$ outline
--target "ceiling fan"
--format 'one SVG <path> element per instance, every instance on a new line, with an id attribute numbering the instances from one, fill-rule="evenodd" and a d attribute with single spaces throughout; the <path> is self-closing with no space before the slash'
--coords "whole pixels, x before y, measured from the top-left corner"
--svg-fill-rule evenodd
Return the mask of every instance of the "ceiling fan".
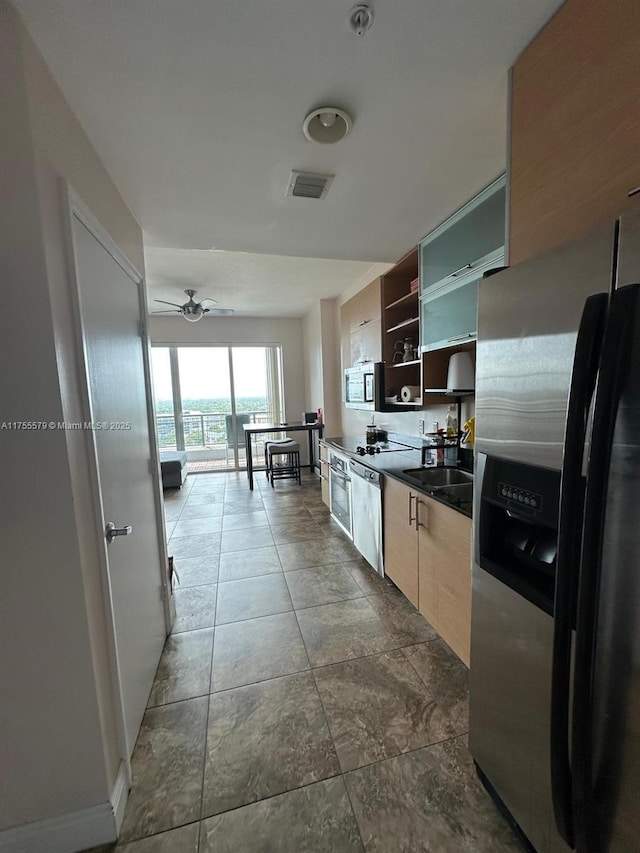
<path id="1" fill-rule="evenodd" d="M 182 305 L 164 300 L 156 299 L 154 301 L 164 304 L 175 306 L 170 310 L 165 310 L 150 312 L 154 314 L 173 313 L 180 313 L 188 322 L 197 322 L 203 316 L 208 313 L 218 316 L 224 316 L 234 314 L 234 309 L 224 308 L 207 308 L 203 307 L 203 303 L 208 301 L 216 305 L 216 300 L 207 297 L 199 302 L 194 301 L 194 297 L 198 291 L 191 289 L 187 289 L 183 291 L 189 298 L 187 302 Z"/>

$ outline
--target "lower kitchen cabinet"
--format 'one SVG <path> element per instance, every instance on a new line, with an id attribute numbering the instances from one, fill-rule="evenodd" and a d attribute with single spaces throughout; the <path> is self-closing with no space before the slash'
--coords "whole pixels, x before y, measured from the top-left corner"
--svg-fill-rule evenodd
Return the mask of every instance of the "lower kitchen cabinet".
<path id="1" fill-rule="evenodd" d="M 469 666 L 470 654 L 471 584 L 471 519 L 421 494 L 418 499 L 419 604 L 419 610 L 466 665 Z"/>
<path id="2" fill-rule="evenodd" d="M 470 657 L 471 585 L 471 519 L 387 476 L 384 485 L 384 557 L 385 573 L 417 608 L 464 663 L 468 666 Z"/>
<path id="3" fill-rule="evenodd" d="M 321 485 L 321 492 L 322 500 L 327 507 L 330 507 L 329 488 L 328 451 L 326 445 L 321 442 L 319 448 L 320 471 Z"/>
<path id="4" fill-rule="evenodd" d="M 392 478 L 386 477 L 384 483 L 383 528 L 384 532 L 384 563 L 385 573 L 398 587 L 415 607 L 419 605 L 418 539 L 415 518 L 417 499 L 417 493 Z"/>

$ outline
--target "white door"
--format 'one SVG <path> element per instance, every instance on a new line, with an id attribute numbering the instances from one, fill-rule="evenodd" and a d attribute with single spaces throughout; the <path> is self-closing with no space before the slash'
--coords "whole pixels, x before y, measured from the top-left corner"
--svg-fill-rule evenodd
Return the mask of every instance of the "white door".
<path id="1" fill-rule="evenodd" d="M 72 216 L 72 234 L 84 345 L 104 528 L 111 521 L 119 528 L 131 526 L 131 535 L 116 536 L 107 547 L 108 581 L 128 751 L 132 751 L 165 639 L 165 620 L 163 598 L 163 571 L 157 526 L 158 522 L 156 495 L 151 466 L 151 451 L 142 342 L 140 331 L 140 284 L 132 278 L 79 219 Z"/>

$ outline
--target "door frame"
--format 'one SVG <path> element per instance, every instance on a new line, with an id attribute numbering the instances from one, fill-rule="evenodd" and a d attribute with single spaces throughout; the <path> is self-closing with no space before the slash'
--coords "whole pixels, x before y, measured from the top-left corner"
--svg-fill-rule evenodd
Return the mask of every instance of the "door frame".
<path id="1" fill-rule="evenodd" d="M 69 265 L 70 293 L 75 331 L 75 345 L 83 419 L 88 422 L 94 421 L 90 385 L 89 363 L 76 254 L 73 238 L 73 224 L 75 219 L 85 227 L 130 279 L 138 294 L 140 337 L 142 350 L 148 430 L 150 442 L 150 473 L 154 490 L 158 554 L 166 633 L 169 634 L 175 614 L 175 605 L 166 570 L 162 570 L 168 563 L 165 535 L 164 514 L 158 444 L 155 426 L 150 360 L 150 344 L 147 326 L 147 303 L 144 277 L 129 260 L 112 237 L 96 218 L 67 180 L 61 181 Z M 131 783 L 131 756 L 134 744 L 130 743 L 126 732 L 124 702 L 115 634 L 113 604 L 111 595 L 108 552 L 103 528 L 104 516 L 96 437 L 93 430 L 82 430 L 86 452 L 91 491 L 92 514 L 94 518 L 95 556 L 99 568 L 107 620 L 111 687 L 115 698 L 118 746 L 121 764 L 124 769 L 126 788 L 122 796 L 122 812 Z"/>

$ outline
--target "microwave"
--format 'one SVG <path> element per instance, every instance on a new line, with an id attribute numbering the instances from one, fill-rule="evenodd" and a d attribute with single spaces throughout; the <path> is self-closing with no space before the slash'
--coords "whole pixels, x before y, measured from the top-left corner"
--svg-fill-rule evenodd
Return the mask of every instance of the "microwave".
<path id="1" fill-rule="evenodd" d="M 383 372 L 384 366 L 382 362 L 365 362 L 349 368 L 344 371 L 344 388 L 343 401 L 346 408 L 380 411 L 382 407 L 383 395 Z"/>

